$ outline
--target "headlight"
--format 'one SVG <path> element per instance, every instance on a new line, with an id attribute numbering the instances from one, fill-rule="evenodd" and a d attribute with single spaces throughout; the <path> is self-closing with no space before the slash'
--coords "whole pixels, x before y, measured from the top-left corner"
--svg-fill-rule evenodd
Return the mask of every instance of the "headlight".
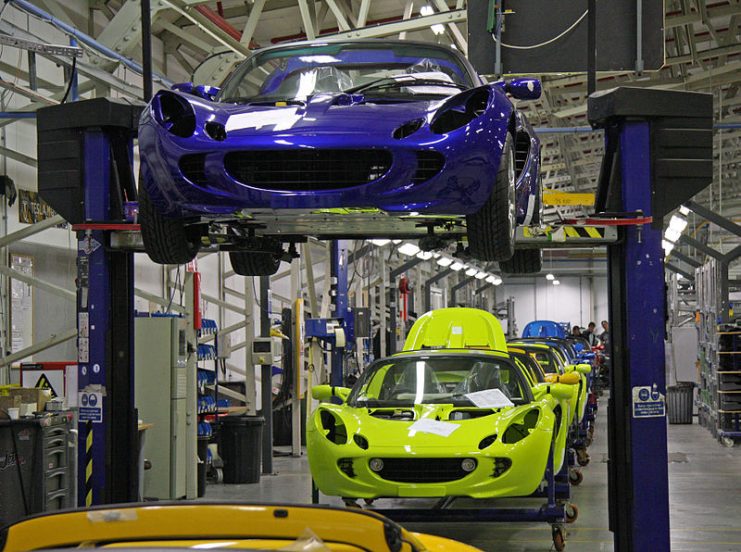
<path id="1" fill-rule="evenodd" d="M 438 134 L 445 134 L 461 127 L 467 124 L 484 113 L 486 109 L 490 96 L 490 92 L 488 88 L 478 88 L 456 95 L 439 108 L 430 125 L 431 132 Z"/>
<path id="2" fill-rule="evenodd" d="M 336 444 L 347 444 L 347 431 L 345 426 L 341 419 L 332 412 L 328 410 L 322 409 L 320 412 L 320 422 L 322 427 L 326 432 L 326 438 Z"/>
<path id="3" fill-rule="evenodd" d="M 477 465 L 477 463 L 475 459 L 470 458 L 466 458 L 462 460 L 461 465 L 461 469 L 465 472 L 469 473 L 475 470 Z"/>
<path id="4" fill-rule="evenodd" d="M 196 124 L 196 118 L 194 109 L 188 101 L 176 94 L 168 92 L 160 92 L 155 97 L 152 103 L 152 110 L 155 120 L 162 126 L 171 133 L 179 137 L 186 138 L 192 136 L 195 130 Z"/>
<path id="5" fill-rule="evenodd" d="M 384 465 L 383 459 L 379 458 L 372 458 L 369 462 L 369 468 L 374 472 L 379 472 L 383 469 Z"/>
<path id="6" fill-rule="evenodd" d="M 403 124 L 394 130 L 393 135 L 394 139 L 402 139 L 407 137 L 411 135 L 421 128 L 424 124 L 425 120 L 423 119 L 414 119 L 416 120 L 409 121 Z"/>
<path id="7" fill-rule="evenodd" d="M 526 413 L 520 421 L 515 421 L 508 426 L 502 437 L 502 442 L 506 444 L 512 444 L 516 443 L 530 435 L 531 430 L 536 428 L 538 422 L 540 417 L 540 410 L 537 408 L 533 408 Z"/>

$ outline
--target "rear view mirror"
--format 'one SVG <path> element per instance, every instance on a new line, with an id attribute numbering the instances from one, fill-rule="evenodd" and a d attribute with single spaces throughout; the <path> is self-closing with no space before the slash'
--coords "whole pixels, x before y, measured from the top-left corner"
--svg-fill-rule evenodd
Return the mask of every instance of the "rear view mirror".
<path id="1" fill-rule="evenodd" d="M 327 402 L 331 401 L 332 397 L 337 397 L 344 403 L 347 399 L 351 390 L 349 388 L 326 385 L 319 385 L 312 388 L 312 398 L 320 401 Z"/>
<path id="2" fill-rule="evenodd" d="M 542 90 L 540 80 L 532 78 L 515 78 L 506 83 L 505 90 L 515 98 L 521 100 L 534 100 L 540 98 Z"/>
<path id="3" fill-rule="evenodd" d="M 574 390 L 573 386 L 562 383 L 556 383 L 550 385 L 550 392 L 552 396 L 558 400 L 570 400 L 573 396 Z"/>

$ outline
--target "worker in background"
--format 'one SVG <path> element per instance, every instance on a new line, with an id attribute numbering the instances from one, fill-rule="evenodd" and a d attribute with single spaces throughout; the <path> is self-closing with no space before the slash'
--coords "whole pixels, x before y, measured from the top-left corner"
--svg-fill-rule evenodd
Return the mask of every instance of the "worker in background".
<path id="1" fill-rule="evenodd" d="M 580 326 L 578 325 L 574 325 L 571 332 L 573 336 L 580 337 L 582 336 L 582 332 Z"/>
<path id="2" fill-rule="evenodd" d="M 600 340 L 607 349 L 609 345 L 609 325 L 608 321 L 604 320 L 600 323 L 604 331 L 598 336 Z"/>
<path id="3" fill-rule="evenodd" d="M 586 330 L 582 333 L 582 337 L 584 337 L 589 343 L 590 347 L 597 345 L 599 340 L 595 332 L 596 326 L 595 322 L 590 322 Z"/>

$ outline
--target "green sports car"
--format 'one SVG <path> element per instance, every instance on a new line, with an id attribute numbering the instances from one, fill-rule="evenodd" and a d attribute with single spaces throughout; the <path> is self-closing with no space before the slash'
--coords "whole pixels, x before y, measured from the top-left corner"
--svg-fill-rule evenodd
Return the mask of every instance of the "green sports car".
<path id="1" fill-rule="evenodd" d="M 531 495 L 542 482 L 551 449 L 566 426 L 560 418 L 572 396 L 572 386 L 563 383 L 547 384 L 540 388 L 533 387 L 518 363 L 505 351 L 442 348 L 435 350 L 409 351 L 376 361 L 367 368 L 352 389 L 324 386 L 314 387 L 313 398 L 323 401 L 338 400 L 341 404 L 322 402 L 313 413 L 307 431 L 308 459 L 315 484 L 325 494 L 351 498 L 464 496 L 476 498 Z"/>

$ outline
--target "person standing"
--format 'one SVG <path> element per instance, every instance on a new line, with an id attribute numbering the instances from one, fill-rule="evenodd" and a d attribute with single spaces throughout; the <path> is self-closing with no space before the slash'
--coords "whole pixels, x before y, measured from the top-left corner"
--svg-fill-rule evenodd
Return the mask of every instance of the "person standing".
<path id="1" fill-rule="evenodd" d="M 609 344 L 609 325 L 608 321 L 604 320 L 600 323 L 604 331 L 598 336 L 600 340 L 607 350 Z"/>
<path id="2" fill-rule="evenodd" d="M 596 326 L 595 322 L 590 322 L 586 330 L 582 333 L 582 337 L 586 339 L 591 347 L 598 345 L 598 338 L 595 332 Z"/>

